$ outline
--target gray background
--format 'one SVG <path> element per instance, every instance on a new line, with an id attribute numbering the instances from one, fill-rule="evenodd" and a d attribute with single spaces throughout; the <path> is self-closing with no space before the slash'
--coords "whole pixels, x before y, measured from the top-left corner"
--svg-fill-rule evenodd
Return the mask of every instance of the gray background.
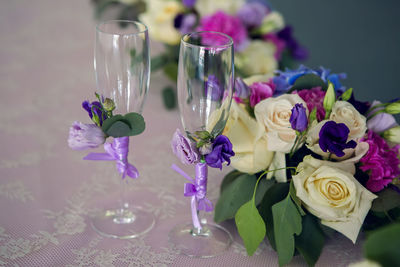
<path id="1" fill-rule="evenodd" d="M 367 100 L 379 99 L 383 101 L 388 101 L 394 98 L 400 97 L 400 4 L 400 0 L 283 0 L 269 0 L 272 7 L 282 13 L 287 23 L 294 26 L 294 33 L 298 40 L 310 50 L 310 58 L 304 63 L 310 67 L 317 67 L 321 65 L 330 69 L 335 72 L 346 72 L 349 77 L 343 82 L 346 87 L 353 87 L 356 93 L 356 99 Z"/>

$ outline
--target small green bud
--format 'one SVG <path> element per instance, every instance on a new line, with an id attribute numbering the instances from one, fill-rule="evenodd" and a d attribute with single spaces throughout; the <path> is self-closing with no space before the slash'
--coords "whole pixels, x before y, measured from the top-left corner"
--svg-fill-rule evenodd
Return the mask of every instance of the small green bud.
<path id="1" fill-rule="evenodd" d="M 396 127 L 391 128 L 383 132 L 383 138 L 388 141 L 394 143 L 400 144 L 400 126 L 396 126 Z"/>
<path id="2" fill-rule="evenodd" d="M 341 96 L 343 101 L 348 101 L 351 97 L 353 90 L 352 88 L 351 88 L 347 90 L 341 95 L 343 96 Z"/>
<path id="3" fill-rule="evenodd" d="M 326 116 L 325 117 L 326 119 L 330 117 L 329 116 L 332 110 L 334 104 L 336 100 L 336 97 L 333 84 L 329 82 L 327 91 L 324 98 L 323 102 L 323 106 L 326 112 Z"/>
<path id="4" fill-rule="evenodd" d="M 115 108 L 115 104 L 113 100 L 109 98 L 106 98 L 103 103 L 103 106 L 106 111 L 110 111 L 109 112 L 114 110 Z"/>
<path id="5" fill-rule="evenodd" d="M 93 112 L 92 113 L 93 116 L 92 117 L 93 122 L 97 125 L 100 126 L 100 120 L 98 116 L 98 115 Z"/>
<path id="6" fill-rule="evenodd" d="M 395 102 L 390 104 L 385 107 L 385 112 L 391 114 L 399 114 L 400 112 L 400 104 L 399 102 Z"/>

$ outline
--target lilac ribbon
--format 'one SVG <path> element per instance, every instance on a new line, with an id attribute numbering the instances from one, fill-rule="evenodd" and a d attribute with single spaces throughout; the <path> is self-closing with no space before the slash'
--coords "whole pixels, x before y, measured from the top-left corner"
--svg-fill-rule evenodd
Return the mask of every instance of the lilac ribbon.
<path id="1" fill-rule="evenodd" d="M 213 206 L 211 201 L 206 198 L 207 184 L 207 175 L 208 177 L 207 164 L 205 163 L 197 163 L 195 169 L 196 174 L 194 180 L 180 168 L 174 164 L 170 167 L 174 170 L 180 174 L 187 179 L 191 183 L 186 183 L 184 189 L 184 197 L 191 197 L 191 207 L 193 226 L 198 229 L 202 229 L 200 221 L 198 217 L 197 210 L 203 210 L 209 212 L 213 210 Z"/>
<path id="2" fill-rule="evenodd" d="M 114 138 L 113 143 L 105 143 L 104 146 L 106 153 L 90 153 L 82 159 L 87 160 L 97 160 L 112 161 L 116 161 L 117 170 L 121 174 L 123 179 L 127 175 L 132 178 L 137 178 L 139 175 L 137 168 L 128 162 L 129 141 L 129 137 L 122 137 L 118 138 Z"/>

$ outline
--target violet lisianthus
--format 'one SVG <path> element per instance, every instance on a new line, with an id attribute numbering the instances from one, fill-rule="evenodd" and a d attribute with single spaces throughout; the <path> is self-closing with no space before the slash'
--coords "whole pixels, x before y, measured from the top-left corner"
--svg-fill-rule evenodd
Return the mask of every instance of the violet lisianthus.
<path id="1" fill-rule="evenodd" d="M 342 157 L 346 154 L 342 151 L 347 148 L 354 148 L 358 145 L 353 139 L 347 142 L 348 136 L 350 132 L 349 128 L 343 123 L 337 123 L 333 121 L 327 121 L 322 127 L 319 133 L 319 145 L 323 152 L 328 152 L 333 153 L 338 157 Z"/>
<path id="2" fill-rule="evenodd" d="M 249 40 L 247 30 L 238 17 L 228 14 L 222 11 L 218 11 L 212 15 L 202 17 L 200 22 L 200 26 L 198 27 L 198 31 L 211 31 L 224 33 L 228 35 L 233 39 L 234 43 L 234 47 L 236 51 L 241 51 L 247 47 Z M 203 42 L 210 45 L 220 45 L 221 43 L 225 43 L 225 37 L 223 40 L 218 36 L 213 34 L 211 35 L 203 35 Z"/>
<path id="3" fill-rule="evenodd" d="M 186 7 L 191 8 L 193 8 L 197 0 L 182 0 L 182 4 Z"/>
<path id="4" fill-rule="evenodd" d="M 308 55 L 308 50 L 304 47 L 300 45 L 294 37 L 293 34 L 293 30 L 291 26 L 286 26 L 286 27 L 277 33 L 277 37 L 284 42 L 287 48 L 292 56 L 295 60 L 303 60 L 307 59 Z"/>
<path id="5" fill-rule="evenodd" d="M 376 115 L 367 121 L 367 127 L 368 129 L 373 131 L 378 134 L 383 132 L 393 127 L 397 126 L 397 124 L 396 120 L 393 115 L 386 113 L 383 112 Z M 367 115 L 369 116 L 378 111 L 383 109 L 384 107 L 374 109 L 374 106 L 381 104 L 381 102 L 375 100 L 371 105 L 372 111 Z"/>
<path id="6" fill-rule="evenodd" d="M 306 110 L 302 103 L 297 103 L 292 109 L 292 111 L 291 116 L 289 120 L 291 124 L 292 129 L 296 130 L 297 131 L 302 132 L 306 130 L 308 125 L 308 120 Z"/>
<path id="7" fill-rule="evenodd" d="M 192 13 L 188 13 L 190 14 L 179 14 L 175 17 L 174 22 L 174 27 L 179 30 L 180 33 L 182 34 L 186 34 L 193 31 L 195 24 L 196 26 L 197 19 L 196 15 Z"/>
<path id="8" fill-rule="evenodd" d="M 198 163 L 200 159 L 200 155 L 197 148 L 195 143 L 190 141 L 190 139 L 182 135 L 182 134 L 179 129 L 177 129 L 173 136 L 171 143 L 171 146 L 174 154 L 180 159 L 183 164 L 193 164 Z"/>
<path id="9" fill-rule="evenodd" d="M 250 86 L 250 106 L 253 107 L 261 101 L 265 99 L 273 96 L 275 89 L 275 85 L 271 80 L 267 82 L 256 82 L 251 85 Z"/>
<path id="10" fill-rule="evenodd" d="M 100 102 L 96 101 L 91 102 L 91 103 L 88 101 L 84 101 L 83 103 L 82 101 L 82 106 L 88 113 L 91 119 L 99 126 L 101 126 L 103 122 L 103 121 L 107 119 L 107 114 L 103 110 Z"/>
<path id="11" fill-rule="evenodd" d="M 369 149 L 365 156 L 360 160 L 361 164 L 360 169 L 365 172 L 369 172 L 369 179 L 366 183 L 366 187 L 372 192 L 376 192 L 380 191 L 390 183 L 392 182 L 392 180 L 400 175 L 400 168 L 399 170 L 400 161 L 398 157 L 399 153 L 400 145 L 397 145 L 391 148 L 382 137 L 372 131 L 369 131 L 366 137 L 360 140 L 369 144 Z"/>
<path id="12" fill-rule="evenodd" d="M 309 74 L 313 74 L 319 76 L 325 83 L 330 82 L 334 85 L 334 89 L 343 91 L 345 89 L 339 81 L 346 78 L 346 74 L 344 73 L 337 74 L 330 71 L 330 70 L 323 67 L 315 70 L 302 65 L 296 70 L 287 69 L 284 71 L 276 71 L 280 75 L 273 78 L 274 83 L 277 85 L 276 91 L 283 93 L 286 92 L 296 81 L 300 77 Z"/>
<path id="13" fill-rule="evenodd" d="M 242 78 L 238 77 L 235 78 L 234 94 L 233 99 L 238 103 L 243 103 L 242 99 L 244 99 L 248 98 L 250 94 L 250 90 L 249 88 L 243 80 Z"/>
<path id="14" fill-rule="evenodd" d="M 212 74 L 207 77 L 207 81 L 205 81 L 205 94 L 207 98 L 210 98 L 211 96 L 211 100 L 216 101 L 220 100 L 223 94 L 223 88 L 221 88 L 220 83 L 218 79 L 215 75 Z"/>
<path id="15" fill-rule="evenodd" d="M 104 133 L 100 127 L 95 124 L 84 124 L 80 122 L 75 121 L 71 127 L 69 133 L 68 144 L 71 149 L 78 150 L 84 150 L 92 148 L 95 148 L 104 143 L 106 138 Z"/>
<path id="16" fill-rule="evenodd" d="M 232 149 L 232 144 L 229 139 L 229 138 L 223 135 L 220 135 L 214 139 L 212 147 L 212 152 L 206 155 L 205 158 L 206 163 L 211 167 L 216 168 L 222 169 L 222 165 L 225 161 L 229 165 L 231 161 L 230 162 L 230 157 L 234 156 L 235 154 Z"/>

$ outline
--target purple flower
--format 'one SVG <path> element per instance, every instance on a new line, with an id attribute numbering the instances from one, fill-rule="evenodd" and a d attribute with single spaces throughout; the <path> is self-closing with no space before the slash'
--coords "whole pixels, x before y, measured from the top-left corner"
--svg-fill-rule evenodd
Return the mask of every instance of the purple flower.
<path id="1" fill-rule="evenodd" d="M 219 81 L 215 75 L 209 75 L 207 79 L 207 81 L 205 81 L 205 94 L 206 98 L 212 97 L 211 98 L 211 100 L 216 101 L 220 100 L 223 94 L 223 88 L 222 90 Z"/>
<path id="2" fill-rule="evenodd" d="M 308 120 L 306 112 L 306 108 L 301 103 L 297 103 L 292 109 L 292 113 L 289 122 L 290 120 L 291 126 L 292 128 L 297 131 L 302 132 L 307 129 L 308 124 Z"/>
<path id="3" fill-rule="evenodd" d="M 251 93 L 250 96 L 250 106 L 253 107 L 261 101 L 265 99 L 273 96 L 275 89 L 275 85 L 271 80 L 268 82 L 256 82 L 251 85 L 250 84 L 250 89 Z"/>
<path id="4" fill-rule="evenodd" d="M 265 16 L 269 11 L 269 9 L 264 5 L 260 3 L 256 2 L 251 2 L 253 3 L 248 3 L 242 6 L 239 10 L 237 14 L 237 15 L 242 22 L 242 23 L 248 27 L 257 27 L 257 26 L 261 25 L 262 21 Z"/>
<path id="5" fill-rule="evenodd" d="M 94 124 L 84 124 L 76 120 L 70 128 L 68 142 L 69 147 L 75 150 L 84 150 L 97 147 L 105 142 L 105 135 L 101 129 L 101 128 Z"/>
<path id="6" fill-rule="evenodd" d="M 196 144 L 186 137 L 182 135 L 179 129 L 177 129 L 173 136 L 171 143 L 171 146 L 174 154 L 180 159 L 183 164 L 194 164 L 200 161 L 200 157 L 197 147 L 196 149 Z"/>
<path id="7" fill-rule="evenodd" d="M 195 7 L 194 6 L 197 0 L 182 0 L 183 5 L 189 8 Z"/>
<path id="8" fill-rule="evenodd" d="M 206 162 L 210 167 L 223 169 L 222 168 L 222 164 L 226 161 L 230 165 L 230 157 L 234 156 L 235 154 L 232 149 L 232 144 L 229 139 L 229 138 L 223 135 L 219 135 L 213 142 L 212 152 L 206 155 L 205 158 Z"/>
<path id="9" fill-rule="evenodd" d="M 293 31 L 291 26 L 286 26 L 286 27 L 277 33 L 278 38 L 284 41 L 291 54 L 294 59 L 299 60 L 304 60 L 308 58 L 308 51 L 305 47 L 301 46 L 298 42 L 293 36 Z"/>
<path id="10" fill-rule="evenodd" d="M 228 35 L 233 39 L 235 51 L 242 51 L 248 45 L 249 41 L 247 30 L 242 23 L 239 18 L 225 13 L 222 11 L 217 11 L 215 14 L 201 18 L 200 25 L 197 31 L 211 31 L 224 33 Z M 225 43 L 227 39 L 214 34 L 208 35 L 203 35 L 203 43 L 210 45 L 220 45 Z"/>
<path id="11" fill-rule="evenodd" d="M 282 53 L 286 47 L 286 45 L 285 41 L 281 39 L 274 33 L 269 33 L 265 35 L 264 34 L 263 39 L 272 43 L 275 45 L 276 49 L 274 56 L 277 61 L 281 60 L 282 54 Z"/>
<path id="12" fill-rule="evenodd" d="M 250 90 L 249 88 L 240 77 L 237 77 L 235 80 L 235 84 L 234 88 L 235 90 L 233 98 L 234 98 L 237 103 L 241 103 L 243 102 L 242 99 L 244 99 L 248 98 L 250 94 Z"/>
<path id="13" fill-rule="evenodd" d="M 348 127 L 343 123 L 337 123 L 333 121 L 327 121 L 322 127 L 319 133 L 319 145 L 323 152 L 327 152 L 334 153 L 337 157 L 341 157 L 346 154 L 342 151 L 347 148 L 355 148 L 357 144 L 354 140 L 347 142 L 348 136 L 350 131 Z"/>
<path id="14" fill-rule="evenodd" d="M 192 13 L 188 13 L 190 14 L 179 14 L 175 17 L 174 22 L 174 27 L 179 30 L 179 31 L 181 34 L 185 34 L 193 31 L 194 27 L 196 23 L 197 19 L 196 15 Z"/>
<path id="15" fill-rule="evenodd" d="M 84 101 L 82 104 L 82 106 L 88 113 L 90 117 L 94 122 L 100 126 L 102 125 L 103 121 L 107 119 L 107 115 L 106 113 L 102 111 L 102 107 L 100 103 L 101 102 L 95 101 L 91 103 L 88 101 Z M 94 114 L 99 120 L 98 123 L 93 118 Z"/>
<path id="16" fill-rule="evenodd" d="M 367 121 L 367 127 L 368 129 L 373 131 L 378 134 L 383 132 L 393 127 L 397 126 L 397 124 L 396 120 L 393 115 L 386 113 L 379 113 L 372 118 Z M 368 114 L 368 116 L 371 115 L 376 112 L 383 109 L 383 107 L 380 108 L 378 108 L 371 110 L 373 111 Z M 376 105 L 381 104 L 381 102 L 375 100 L 372 104 L 371 106 L 373 107 Z"/>

